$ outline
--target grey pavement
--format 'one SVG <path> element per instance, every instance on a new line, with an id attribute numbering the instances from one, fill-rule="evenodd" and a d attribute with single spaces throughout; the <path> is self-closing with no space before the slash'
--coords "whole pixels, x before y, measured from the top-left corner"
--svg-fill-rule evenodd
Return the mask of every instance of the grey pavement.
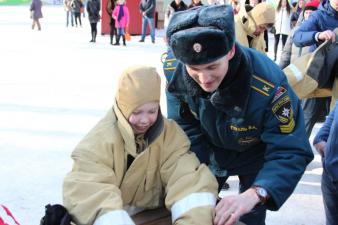
<path id="1" fill-rule="evenodd" d="M 139 36 L 133 36 L 127 47 L 109 45 L 109 37 L 98 35 L 96 44 L 90 43 L 90 27 L 87 18 L 83 18 L 83 27 L 75 28 L 65 26 L 65 14 L 62 7 L 43 6 L 44 17 L 41 21 L 42 31 L 32 30 L 28 6 L 10 7 L 2 6 L 0 10 L 0 171 L 0 203 L 8 206 L 23 225 L 37 225 L 44 212 L 44 204 L 62 202 L 62 179 L 71 167 L 70 153 L 83 136 L 88 132 L 113 104 L 116 77 L 128 66 L 136 64 L 154 65 L 162 74 L 160 58 L 166 48 L 161 35 L 163 31 L 158 30 L 156 44 L 152 44 L 148 38 L 145 43 L 138 43 Z M 268 212 L 266 224 L 277 225 L 324 225 L 324 215 L 320 186 L 321 168 L 320 157 L 316 154 L 315 160 L 311 163 L 294 193 L 278 212 Z M 230 178 L 230 184 L 233 192 L 239 182 L 235 178 Z M 162 92 L 161 106 L 165 114 L 166 110 L 164 92 Z M 313 132 L 315 133 L 321 125 L 317 124 Z M 273 41 L 269 47 L 272 49 Z M 163 90 L 165 85 L 163 80 Z"/>

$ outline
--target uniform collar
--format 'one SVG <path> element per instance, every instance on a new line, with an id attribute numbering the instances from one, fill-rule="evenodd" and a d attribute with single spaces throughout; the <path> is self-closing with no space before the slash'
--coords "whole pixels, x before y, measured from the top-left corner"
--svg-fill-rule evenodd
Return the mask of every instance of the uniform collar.
<path id="1" fill-rule="evenodd" d="M 209 99 L 214 107 L 232 117 L 243 117 L 247 106 L 249 95 L 252 76 L 252 68 L 247 59 L 240 46 L 236 44 L 236 53 L 229 63 L 229 68 L 227 74 L 218 89 L 212 93 L 205 93 L 200 87 L 188 74 L 183 63 L 179 63 L 176 69 L 172 79 L 169 83 L 167 88 L 169 92 L 175 95 L 180 99 L 185 96 Z"/>

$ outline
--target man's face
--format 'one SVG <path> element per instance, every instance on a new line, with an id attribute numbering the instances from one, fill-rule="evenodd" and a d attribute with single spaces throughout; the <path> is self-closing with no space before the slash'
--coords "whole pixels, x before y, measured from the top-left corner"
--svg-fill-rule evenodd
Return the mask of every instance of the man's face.
<path id="1" fill-rule="evenodd" d="M 192 77 L 199 85 L 203 90 L 210 93 L 215 91 L 219 86 L 223 80 L 227 73 L 229 64 L 229 60 L 234 56 L 235 51 L 235 47 L 233 47 L 225 56 L 217 60 L 207 64 L 197 65 L 186 65 L 186 69 L 190 77 Z"/>
<path id="2" fill-rule="evenodd" d="M 337 12 L 338 10 L 338 0 L 330 0 L 330 4 Z"/>

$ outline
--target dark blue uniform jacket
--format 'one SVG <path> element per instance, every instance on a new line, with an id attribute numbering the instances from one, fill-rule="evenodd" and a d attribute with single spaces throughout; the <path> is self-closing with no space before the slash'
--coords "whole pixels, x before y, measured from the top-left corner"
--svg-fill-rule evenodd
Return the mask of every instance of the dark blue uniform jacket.
<path id="1" fill-rule="evenodd" d="M 336 101 L 335 107 L 330 113 L 325 122 L 323 126 L 317 134 L 313 142 L 315 144 L 320 143 L 318 142 L 323 141 L 327 142 L 323 160 L 323 166 L 326 171 L 332 182 L 338 182 L 338 101 Z"/>
<path id="2" fill-rule="evenodd" d="M 271 197 L 267 204 L 270 210 L 277 210 L 291 194 L 309 162 L 313 159 L 313 154 L 305 132 L 303 114 L 298 99 L 288 84 L 285 76 L 278 66 L 264 55 L 252 49 L 241 47 L 236 44 L 236 53 L 229 63 L 229 69 L 219 88 L 213 93 L 206 93 L 199 86 L 187 73 L 184 65 L 176 61 L 170 53 L 164 64 L 164 72 L 169 81 L 167 89 L 168 117 L 176 120 L 188 135 L 192 143 L 192 149 L 202 162 L 208 163 L 211 158 L 215 159 L 219 167 L 227 171 L 229 175 L 240 175 L 258 173 L 254 183 L 267 189 Z"/>
<path id="3" fill-rule="evenodd" d="M 309 18 L 303 22 L 295 32 L 293 38 L 294 43 L 298 47 L 311 46 L 310 52 L 315 50 L 321 43 L 320 41 L 319 43 L 315 40 L 315 36 L 317 32 L 321 32 L 327 30 L 333 30 L 338 27 L 338 13 L 330 4 L 328 0 L 324 0 L 320 5 L 317 10 L 313 12 Z"/>

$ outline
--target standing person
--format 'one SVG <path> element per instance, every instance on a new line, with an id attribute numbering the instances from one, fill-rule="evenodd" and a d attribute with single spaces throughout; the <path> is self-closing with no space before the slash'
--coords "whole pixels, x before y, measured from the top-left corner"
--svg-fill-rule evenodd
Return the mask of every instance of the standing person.
<path id="1" fill-rule="evenodd" d="M 83 18 L 85 18 L 85 13 L 86 9 L 85 11 L 84 9 L 88 7 L 86 7 L 87 5 L 87 0 L 81 0 L 82 4 L 83 4 L 83 10 L 82 9 Z"/>
<path id="2" fill-rule="evenodd" d="M 126 46 L 126 41 L 125 37 L 126 27 L 128 27 L 130 18 L 129 15 L 129 11 L 125 3 L 125 0 L 117 0 L 117 5 L 114 9 L 112 15 L 115 21 L 115 26 L 117 30 L 117 34 L 116 43 L 113 45 L 120 45 L 119 40 L 120 42 L 121 35 L 123 40 L 123 45 Z"/>
<path id="3" fill-rule="evenodd" d="M 240 1 L 238 0 L 230 0 L 229 3 L 233 8 L 234 12 L 235 17 L 239 12 L 241 8 Z"/>
<path id="4" fill-rule="evenodd" d="M 145 42 L 147 24 L 149 24 L 151 39 L 152 43 L 155 43 L 155 32 L 154 21 L 154 17 L 156 6 L 156 1 L 154 0 L 141 0 L 139 5 L 140 11 L 142 15 L 142 29 L 141 40 L 140 38 L 139 42 Z"/>
<path id="5" fill-rule="evenodd" d="M 66 12 L 66 27 L 70 26 L 69 25 L 69 16 L 71 20 L 71 26 L 74 26 L 74 17 L 71 6 L 71 0 L 64 0 L 63 3 L 64 9 Z"/>
<path id="6" fill-rule="evenodd" d="M 279 64 L 280 68 L 283 69 L 289 65 L 292 62 L 299 57 L 309 52 L 308 46 L 306 47 L 297 47 L 293 42 L 293 35 L 295 31 L 300 25 L 303 21 L 307 20 L 312 13 L 312 12 L 316 11 L 318 6 L 320 2 L 316 0 L 312 0 L 308 2 L 307 2 L 302 12 L 302 16 L 303 20 L 296 24 L 294 28 L 292 29 L 290 34 L 284 47 L 282 52 Z M 307 127 L 306 124 L 305 122 L 305 126 Z M 299 14 L 298 17 L 300 16 Z"/>
<path id="7" fill-rule="evenodd" d="M 156 208 L 165 206 L 171 212 L 173 224 L 212 225 L 217 192 L 217 182 L 206 165 L 200 163 L 195 155 L 189 151 L 190 143 L 186 135 L 176 123 L 163 117 L 160 110 L 160 100 L 161 80 L 154 67 L 137 66 L 126 69 L 120 77 L 113 106 L 106 115 L 86 136 L 77 146 L 72 154 L 74 162 L 73 169 L 65 178 L 63 188 L 63 194 L 64 204 L 77 224 L 92 224 L 97 225 L 112 224 L 135 225 L 130 216 L 132 210 L 139 212 L 143 210 Z"/>
<path id="8" fill-rule="evenodd" d="M 42 13 L 42 1 L 40 0 L 32 0 L 32 2 L 30 6 L 31 16 L 32 20 L 33 20 L 32 24 L 32 28 L 34 31 L 35 25 L 37 25 L 39 32 L 41 29 L 41 25 L 39 21 L 43 16 Z"/>
<path id="9" fill-rule="evenodd" d="M 81 15 L 81 9 L 83 6 L 83 4 L 81 0 L 72 0 L 72 1 L 71 5 L 74 16 L 76 28 L 78 26 L 78 22 L 79 20 L 79 24 L 82 28 Z"/>
<path id="10" fill-rule="evenodd" d="M 295 27 L 300 15 L 303 13 L 305 5 L 305 0 L 298 0 L 298 2 L 296 2 L 294 7 L 292 11 L 293 11 L 291 15 L 291 28 Z"/>
<path id="11" fill-rule="evenodd" d="M 265 54 L 266 44 L 264 38 L 264 33 L 267 29 L 273 27 L 275 20 L 275 10 L 273 6 L 265 2 L 262 2 L 253 7 L 250 5 L 245 5 L 239 12 L 235 17 L 235 30 L 236 38 L 237 42 L 243 45 L 243 46 L 253 48 Z"/>
<path id="12" fill-rule="evenodd" d="M 284 48 L 287 38 L 291 31 L 291 8 L 289 3 L 288 0 L 279 0 L 279 2 L 276 11 L 276 20 L 275 24 L 276 32 L 274 36 L 275 37 L 274 50 L 274 61 L 276 61 L 277 57 L 277 53 L 280 37 L 282 37 L 282 48 Z"/>
<path id="13" fill-rule="evenodd" d="M 192 0 L 191 4 L 187 7 L 189 8 L 193 8 L 194 7 L 201 6 L 204 4 L 200 1 L 202 0 Z"/>
<path id="14" fill-rule="evenodd" d="M 265 225 L 266 209 L 277 211 L 292 193 L 309 163 L 313 158 L 313 154 L 305 132 L 303 116 L 299 100 L 289 85 L 284 74 L 275 63 L 266 56 L 254 50 L 235 43 L 235 37 L 233 9 L 227 5 L 204 6 L 191 10 L 175 13 L 170 21 L 167 31 L 168 43 L 178 63 L 175 70 L 167 70 L 164 63 L 164 71 L 169 80 L 167 87 L 168 118 L 174 119 L 183 129 L 190 138 L 192 145 L 191 150 L 196 153 L 201 162 L 207 163 L 218 180 L 220 188 L 227 176 L 238 175 L 240 183 L 239 194 L 227 196 L 220 200 L 216 207 L 215 225 L 231 225 L 238 219 L 248 225 Z M 168 58 L 166 62 L 173 62 Z"/>
<path id="15" fill-rule="evenodd" d="M 184 2 L 185 1 L 179 0 L 174 0 L 170 2 L 170 3 L 167 7 L 167 8 L 165 12 L 164 25 L 165 29 L 169 23 L 170 19 L 175 12 L 182 11 L 186 10 L 188 7 Z"/>
<path id="16" fill-rule="evenodd" d="M 324 124 L 317 134 L 314 139 L 313 144 L 315 148 L 322 157 L 323 169 L 321 185 L 322 192 L 326 217 L 326 225 L 338 225 L 338 101 L 336 101 L 334 109 L 331 111 Z"/>
<path id="17" fill-rule="evenodd" d="M 322 43 L 327 40 L 331 40 L 333 43 L 336 39 L 336 35 L 333 30 L 338 27 L 338 0 L 332 0 L 330 1 L 326 0 L 321 2 L 316 11 L 312 13 L 308 20 L 304 21 L 295 32 L 293 36 L 293 41 L 297 47 L 301 47 L 310 46 L 309 51 L 313 51 Z M 314 126 L 316 122 L 322 121 L 329 112 L 330 104 L 331 99 L 327 97 L 325 98 L 311 98 L 303 100 L 303 107 L 306 126 L 308 135 L 309 137 Z M 335 78 L 334 83 L 338 84 L 338 78 Z M 333 93 L 333 95 L 337 95 L 337 93 Z"/>
<path id="18" fill-rule="evenodd" d="M 90 42 L 96 42 L 97 30 L 97 23 L 99 22 L 100 18 L 100 11 L 101 7 L 100 0 L 88 0 L 86 9 L 88 14 L 89 21 L 91 26 L 91 34 L 92 40 L 91 38 Z"/>
<path id="19" fill-rule="evenodd" d="M 108 0 L 107 3 L 106 10 L 109 16 L 110 35 L 110 44 L 113 45 L 113 41 L 114 35 L 116 39 L 117 37 L 117 36 L 115 24 L 115 20 L 112 16 L 112 13 L 114 9 L 116 4 L 116 0 Z"/>

